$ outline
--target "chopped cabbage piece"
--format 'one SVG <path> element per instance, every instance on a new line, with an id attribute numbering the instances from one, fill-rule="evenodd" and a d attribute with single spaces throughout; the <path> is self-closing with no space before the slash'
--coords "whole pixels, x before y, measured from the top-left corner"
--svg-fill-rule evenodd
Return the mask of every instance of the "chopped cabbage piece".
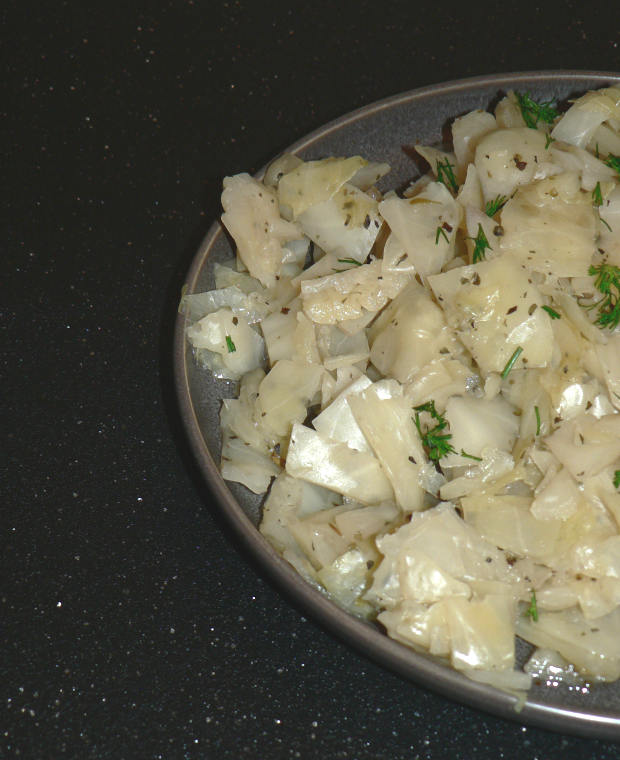
<path id="1" fill-rule="evenodd" d="M 273 477 L 278 475 L 280 468 L 273 460 L 271 456 L 262 453 L 248 446 L 240 439 L 224 435 L 221 458 L 221 467 L 222 477 L 228 480 L 241 483 L 255 493 L 260 494 L 266 492 Z"/>
<path id="2" fill-rule="evenodd" d="M 288 474 L 319 485 L 366 504 L 378 503 L 393 498 L 393 490 L 377 459 L 373 455 L 350 448 L 346 444 L 323 437 L 319 433 L 296 422 L 293 426 L 286 462 L 286 470 Z"/>
<path id="3" fill-rule="evenodd" d="M 560 119 L 552 131 L 553 138 L 585 148 L 594 131 L 604 122 L 612 120 L 617 122 L 620 118 L 620 87 L 611 87 L 589 92 L 577 99 Z"/>
<path id="4" fill-rule="evenodd" d="M 371 346 L 370 359 L 374 366 L 385 376 L 393 377 L 403 384 L 408 381 L 439 354 L 447 354 L 457 349 L 455 339 L 451 329 L 447 326 L 441 310 L 433 301 L 426 289 L 413 279 L 392 301 L 376 321 L 369 334 Z"/>
<path id="5" fill-rule="evenodd" d="M 284 255 L 283 244 L 289 241 L 301 238 L 302 234 L 298 226 L 280 217 L 277 199 L 274 192 L 247 174 L 241 174 L 224 178 L 224 190 L 222 194 L 222 205 L 224 209 L 222 221 L 234 239 L 237 246 L 239 255 L 252 276 L 259 280 L 266 288 L 275 285 L 275 279 L 281 268 Z"/>
<path id="6" fill-rule="evenodd" d="M 421 276 L 439 272 L 446 262 L 454 256 L 456 232 L 462 217 L 462 210 L 442 181 L 429 184 L 423 191 L 412 198 L 404 199 L 393 197 L 386 198 L 379 205 L 379 211 L 388 224 L 393 234 L 403 247 L 415 269 Z"/>
<path id="7" fill-rule="evenodd" d="M 409 280 L 409 275 L 383 273 L 380 261 L 376 260 L 368 264 L 353 267 L 340 272 L 309 280 L 303 280 L 301 284 L 301 293 L 304 311 L 310 319 L 320 324 L 333 324 L 345 320 L 358 318 L 363 315 L 364 310 L 374 312 L 386 305 L 389 299 L 393 298 L 399 293 Z"/>
<path id="8" fill-rule="evenodd" d="M 348 402 L 356 421 L 391 483 L 397 504 L 406 512 L 422 509 L 424 505 L 422 488 L 419 484 L 420 465 L 425 461 L 425 454 L 414 424 L 410 404 L 403 395 L 402 388 L 396 380 L 382 380 L 348 396 Z"/>
<path id="9" fill-rule="evenodd" d="M 516 440 L 519 428 L 518 420 L 514 414 L 514 409 L 507 401 L 500 397 L 491 399 L 457 396 L 452 396 L 446 403 L 445 414 L 452 435 L 451 443 L 456 452 L 443 457 L 443 467 L 463 466 L 463 457 L 461 452 L 465 451 L 469 456 L 482 457 L 484 450 L 493 449 L 510 453 Z"/>
<path id="10" fill-rule="evenodd" d="M 311 206 L 298 216 L 298 221 L 305 234 L 325 251 L 333 254 L 340 259 L 352 259 L 358 263 L 364 263 L 371 251 L 383 222 L 378 212 L 376 200 L 349 183 L 345 183 L 332 197 L 320 203 Z"/>
<path id="11" fill-rule="evenodd" d="M 467 169 L 473 162 L 477 145 L 483 137 L 498 128 L 494 115 L 479 108 L 453 120 L 451 128 L 458 175 L 459 179 L 463 181 L 466 175 Z"/>
<path id="12" fill-rule="evenodd" d="M 517 366 L 545 367 L 551 359 L 553 351 L 553 334 L 550 317 L 541 307 L 544 303 L 541 294 L 523 269 L 509 256 L 502 257 L 455 269 L 429 277 L 429 283 L 446 316 L 448 322 L 457 332 L 458 337 L 470 351 L 484 374 L 503 371 L 516 349 L 521 349 Z"/>
<path id="13" fill-rule="evenodd" d="M 244 374 L 261 366 L 264 355 L 264 342 L 258 332 L 254 330 L 243 316 L 236 316 L 230 308 L 225 307 L 207 315 L 194 324 L 187 328 L 186 334 L 189 341 L 195 349 L 205 349 L 218 360 L 214 368 L 220 377 L 237 380 Z M 205 354 L 205 361 L 209 363 L 209 354 Z"/>
<path id="14" fill-rule="evenodd" d="M 500 245 L 502 251 L 510 252 L 527 269 L 543 273 L 552 273 L 558 277 L 572 277 L 586 275 L 595 249 L 596 225 L 595 211 L 590 197 L 581 192 L 578 173 L 566 172 L 558 176 L 521 188 L 502 210 L 501 221 L 504 233 Z"/>
<path id="15" fill-rule="evenodd" d="M 546 149 L 547 140 L 544 132 L 524 127 L 493 130 L 481 139 L 476 149 L 474 162 L 482 188 L 485 202 L 492 201 L 499 196 L 510 197 L 518 187 L 529 184 L 562 171 L 553 165 Z"/>
<path id="16" fill-rule="evenodd" d="M 271 430 L 278 436 L 289 435 L 294 422 L 300 422 L 305 419 L 308 407 L 319 391 L 324 370 L 320 365 L 303 363 L 282 359 L 275 364 L 260 384 L 256 404 L 257 412 L 264 427 Z"/>
<path id="17" fill-rule="evenodd" d="M 362 375 L 350 384 L 319 414 L 315 417 L 312 423 L 314 428 L 324 437 L 345 443 L 351 448 L 361 451 L 372 452 L 371 448 L 355 418 L 349 403 L 349 397 L 362 391 L 372 384 L 366 375 Z"/>
<path id="18" fill-rule="evenodd" d="M 516 629 L 519 635 L 537 646 L 555 650 L 576 666 L 578 672 L 603 680 L 613 681 L 620 678 L 620 609 L 594 621 L 587 621 L 579 609 L 573 607 L 562 612 L 551 612 L 541 611 L 536 622 L 524 615 L 517 617 Z"/>
<path id="19" fill-rule="evenodd" d="M 303 162 L 281 177 L 278 184 L 277 191 L 279 202 L 292 210 L 293 218 L 297 218 L 308 209 L 333 197 L 347 181 L 351 179 L 367 162 L 360 156 L 346 158 L 328 158 L 316 161 Z"/>
<path id="20" fill-rule="evenodd" d="M 616 414 L 606 415 L 598 419 L 589 414 L 583 414 L 564 423 L 552 434 L 545 439 L 545 443 L 558 460 L 564 465 L 574 478 L 580 481 L 597 474 L 602 469 L 620 459 L 620 415 Z"/>

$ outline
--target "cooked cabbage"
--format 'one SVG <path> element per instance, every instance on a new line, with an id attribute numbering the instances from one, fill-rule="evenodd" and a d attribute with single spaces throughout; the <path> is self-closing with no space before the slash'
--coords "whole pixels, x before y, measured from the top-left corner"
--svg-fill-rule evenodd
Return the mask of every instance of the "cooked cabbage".
<path id="1" fill-rule="evenodd" d="M 379 204 L 379 211 L 388 224 L 393 235 L 402 246 L 416 272 L 421 275 L 436 273 L 454 256 L 456 235 L 463 213 L 462 207 L 452 196 L 444 184 L 440 182 L 433 182 L 413 198 L 388 197 Z"/>
<path id="2" fill-rule="evenodd" d="M 452 122 L 452 149 L 416 146 L 431 168 L 401 192 L 380 193 L 376 185 L 390 167 L 358 156 L 307 161 L 286 153 L 272 163 L 262 182 L 247 175 L 225 178 L 223 221 L 236 241 L 238 269 L 216 264 L 214 290 L 182 297 L 189 341 L 199 362 L 218 376 L 240 381 L 237 396 L 221 403 L 222 475 L 266 496 L 259 530 L 304 578 L 347 611 L 376 622 L 399 643 L 439 656 L 472 679 L 515 693 L 521 706 L 533 676 L 576 683 L 620 679 L 620 173 L 616 169 L 620 144 L 620 89 L 608 88 L 579 97 L 564 115 L 525 120 L 517 94 L 509 91 L 492 112 L 475 110 Z M 516 659 L 516 635 L 539 648 L 522 671 Z"/>
<path id="3" fill-rule="evenodd" d="M 273 191 L 247 174 L 241 174 L 225 178 L 222 196 L 222 205 L 224 209 L 222 221 L 234 239 L 237 246 L 238 254 L 252 276 L 259 280 L 265 287 L 274 286 L 276 276 L 281 270 L 284 255 L 283 243 L 303 237 L 299 227 L 281 218 L 276 197 Z"/>

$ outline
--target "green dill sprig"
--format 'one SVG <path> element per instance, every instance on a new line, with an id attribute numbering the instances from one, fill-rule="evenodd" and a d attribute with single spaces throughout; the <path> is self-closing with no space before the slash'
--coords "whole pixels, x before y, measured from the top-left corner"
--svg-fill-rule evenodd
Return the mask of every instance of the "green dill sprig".
<path id="1" fill-rule="evenodd" d="M 561 318 L 561 315 L 551 307 L 543 304 L 542 309 L 548 313 L 552 320 L 559 319 Z"/>
<path id="2" fill-rule="evenodd" d="M 438 181 L 443 183 L 448 189 L 456 193 L 459 187 L 454 174 L 453 169 L 454 168 L 447 156 L 443 161 L 437 160 L 436 163 L 436 172 Z"/>
<path id="3" fill-rule="evenodd" d="M 443 226 L 438 226 L 436 230 L 435 240 L 435 244 L 438 245 L 440 237 L 441 235 L 445 240 L 445 241 L 449 243 L 449 239 L 447 234 Z"/>
<path id="4" fill-rule="evenodd" d="M 450 453 L 457 453 L 450 442 L 452 435 L 443 432 L 448 424 L 444 417 L 437 412 L 435 406 L 434 401 L 430 400 L 424 404 L 414 407 L 415 414 L 414 421 L 423 445 L 427 454 L 431 460 L 436 461 Z M 433 427 L 427 429 L 423 431 L 420 416 L 420 412 L 427 412 L 437 424 Z"/>
<path id="5" fill-rule="evenodd" d="M 487 202 L 485 206 L 485 212 L 487 216 L 491 217 L 495 216 L 498 212 L 506 203 L 508 199 L 507 197 L 502 195 L 498 195 L 495 199 Z"/>
<path id="6" fill-rule="evenodd" d="M 528 128 L 536 129 L 539 122 L 551 124 L 559 114 L 552 101 L 537 102 L 532 99 L 529 93 L 521 94 L 515 91 L 515 95 L 524 121 Z"/>
<path id="7" fill-rule="evenodd" d="M 505 379 L 514 366 L 520 355 L 523 351 L 523 347 L 518 346 L 513 353 L 507 362 L 501 374 L 501 378 Z"/>
<path id="8" fill-rule="evenodd" d="M 596 207 L 600 207 L 603 202 L 602 193 L 600 184 L 600 180 L 596 185 L 592 193 L 592 197 L 593 203 Z"/>
<path id="9" fill-rule="evenodd" d="M 479 462 L 483 461 L 482 457 L 479 457 L 468 453 L 461 449 L 460 454 L 462 457 L 474 460 Z"/>
<path id="10" fill-rule="evenodd" d="M 538 622 L 539 616 L 537 605 L 536 592 L 533 590 L 531 595 L 530 604 L 526 611 L 526 615 L 530 617 L 533 622 Z"/>
<path id="11" fill-rule="evenodd" d="M 536 420 L 536 436 L 540 435 L 541 429 L 541 420 L 539 408 L 536 404 L 534 408 L 534 409 Z"/>
<path id="12" fill-rule="evenodd" d="M 620 267 L 608 264 L 603 264 L 596 266 L 590 266 L 587 273 L 595 278 L 594 285 L 603 297 L 592 304 L 585 306 L 588 310 L 598 308 L 598 316 L 594 323 L 603 328 L 615 329 L 620 322 Z"/>
<path id="13" fill-rule="evenodd" d="M 607 221 L 600 217 L 600 213 L 599 216 L 599 221 L 606 226 L 609 231 L 612 232 L 612 228 L 611 227 L 608 223 Z"/>
<path id="14" fill-rule="evenodd" d="M 236 351 L 236 347 L 231 337 L 232 336 L 226 335 L 225 338 L 228 353 L 232 353 Z"/>
<path id="15" fill-rule="evenodd" d="M 350 264 L 354 266 L 361 266 L 361 262 L 358 261 L 352 258 L 338 258 L 337 260 L 339 263 Z"/>
<path id="16" fill-rule="evenodd" d="M 608 166 L 614 170 L 620 175 L 620 157 L 610 153 L 604 163 Z"/>
<path id="17" fill-rule="evenodd" d="M 620 486 L 620 470 L 615 470 L 614 474 L 613 483 L 614 487 L 619 490 Z"/>
<path id="18" fill-rule="evenodd" d="M 600 216 L 600 208 L 603 203 L 603 199 L 600 181 L 595 184 L 596 185 L 592 192 L 592 201 L 594 206 L 596 210 L 599 221 L 607 227 L 610 232 L 613 231 L 607 221 Z"/>
<path id="19" fill-rule="evenodd" d="M 553 142 L 555 142 L 555 138 L 551 137 L 551 135 L 547 133 L 546 137 L 545 150 L 549 150 L 548 149 Z"/>
<path id="20" fill-rule="evenodd" d="M 485 250 L 492 250 L 481 224 L 479 223 L 476 237 L 471 237 L 467 238 L 474 241 L 474 248 L 472 258 L 472 262 L 475 264 L 485 259 Z"/>

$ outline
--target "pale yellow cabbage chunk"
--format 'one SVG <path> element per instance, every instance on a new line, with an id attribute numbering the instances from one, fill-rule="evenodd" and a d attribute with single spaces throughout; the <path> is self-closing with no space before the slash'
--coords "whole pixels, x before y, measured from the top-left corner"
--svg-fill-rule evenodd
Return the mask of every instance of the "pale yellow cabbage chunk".
<path id="1" fill-rule="evenodd" d="M 525 617 L 517 618 L 516 630 L 519 634 L 537 646 L 550 648 L 559 652 L 583 674 L 604 680 L 612 681 L 620 678 L 620 609 L 594 621 L 586 621 L 581 612 L 576 608 L 572 607 L 564 612 L 541 612 L 538 621 L 534 622 Z"/>
<path id="2" fill-rule="evenodd" d="M 433 182 L 413 198 L 405 199 L 390 197 L 379 203 L 379 211 L 388 224 L 393 234 L 401 244 L 416 272 L 423 275 L 439 272 L 444 264 L 454 256 L 456 232 L 462 217 L 462 209 L 442 182 Z"/>
<path id="3" fill-rule="evenodd" d="M 366 311 L 375 312 L 384 306 L 401 291 L 410 278 L 407 274 L 398 274 L 382 273 L 381 262 L 377 260 L 370 263 L 357 266 L 312 280 L 303 280 L 301 284 L 301 294 L 304 312 L 317 324 L 334 324 L 341 321 L 358 318 Z"/>
<path id="4" fill-rule="evenodd" d="M 498 128 L 494 115 L 481 109 L 477 109 L 453 120 L 451 129 L 457 168 L 457 175 L 460 181 L 464 180 L 469 166 L 473 164 L 476 147 L 483 137 Z"/>
<path id="5" fill-rule="evenodd" d="M 447 325 L 441 309 L 435 303 L 426 289 L 413 280 L 390 302 L 369 331 L 371 347 L 370 358 L 373 364 L 383 375 L 395 378 L 403 383 L 408 381 L 425 366 L 440 354 L 448 354 L 455 346 L 455 338 L 452 331 Z"/>
<path id="6" fill-rule="evenodd" d="M 319 391 L 324 370 L 320 365 L 297 362 L 283 358 L 276 363 L 260 384 L 256 404 L 257 413 L 264 427 L 272 431 L 276 436 L 286 436 L 290 434 L 293 423 L 304 421 L 308 407 Z"/>
<path id="7" fill-rule="evenodd" d="M 350 258 L 360 263 L 365 262 L 373 246 L 383 222 L 378 212 L 377 201 L 351 184 L 345 183 L 333 196 L 326 200 L 311 206 L 298 216 L 298 222 L 305 235 L 327 252 L 332 253 L 338 258 Z"/>
<path id="8" fill-rule="evenodd" d="M 544 132 L 523 127 L 494 130 L 483 137 L 476 146 L 474 163 L 481 183 L 485 201 L 491 201 L 499 196 L 510 197 L 518 187 L 546 177 L 560 171 L 551 164 L 546 148 L 547 140 Z"/>
<path id="9" fill-rule="evenodd" d="M 446 316 L 449 325 L 454 328 L 463 344 L 468 348 L 483 373 L 502 372 L 514 352 L 521 348 L 516 367 L 545 367 L 551 359 L 553 351 L 553 335 L 550 317 L 541 307 L 543 303 L 542 297 L 524 269 L 509 255 L 488 260 L 429 277 L 429 283 Z"/>
<path id="10" fill-rule="evenodd" d="M 264 342 L 258 332 L 251 327 L 246 318 L 235 315 L 230 308 L 224 307 L 202 318 L 187 329 L 187 338 L 195 349 L 207 349 L 203 354 L 204 360 L 218 376 L 237 381 L 246 373 L 260 367 L 263 358 Z"/>
<path id="11" fill-rule="evenodd" d="M 348 396 L 348 403 L 356 421 L 391 483 L 397 504 L 406 512 L 416 511 L 422 508 L 424 503 L 424 492 L 419 483 L 420 466 L 425 460 L 425 454 L 412 418 L 410 404 L 404 396 L 402 388 L 397 381 L 382 380 Z"/>
<path id="12" fill-rule="evenodd" d="M 297 218 L 308 209 L 333 197 L 347 181 L 353 177 L 367 162 L 360 156 L 346 158 L 328 158 L 316 161 L 303 162 L 283 176 L 279 181 L 277 191 L 279 202 L 292 210 L 293 218 Z"/>
<path id="13" fill-rule="evenodd" d="M 298 226 L 281 218 L 275 193 L 247 174 L 241 174 L 225 178 L 222 196 L 222 205 L 224 209 L 222 221 L 234 239 L 241 259 L 251 274 L 268 288 L 274 285 L 276 276 L 280 271 L 284 254 L 282 245 L 286 242 L 301 238 L 302 234 Z"/>
<path id="14" fill-rule="evenodd" d="M 371 454 L 350 448 L 344 443 L 323 437 L 317 432 L 300 424 L 295 422 L 292 429 L 286 463 L 286 470 L 288 474 L 329 489 L 366 504 L 372 504 L 393 498 L 393 490 L 377 459 Z"/>
<path id="15" fill-rule="evenodd" d="M 613 120 L 617 124 L 620 119 L 620 87 L 610 87 L 586 93 L 576 100 L 558 122 L 551 133 L 554 138 L 581 147 L 587 145 L 593 133 L 602 123 Z"/>
<path id="16" fill-rule="evenodd" d="M 501 250 L 512 254 L 520 264 L 531 270 L 560 277 L 573 277 L 586 275 L 595 250 L 596 226 L 595 210 L 590 196 L 581 192 L 579 177 L 576 172 L 567 172 L 521 188 L 502 210 L 501 221 L 504 233 L 500 240 Z"/>

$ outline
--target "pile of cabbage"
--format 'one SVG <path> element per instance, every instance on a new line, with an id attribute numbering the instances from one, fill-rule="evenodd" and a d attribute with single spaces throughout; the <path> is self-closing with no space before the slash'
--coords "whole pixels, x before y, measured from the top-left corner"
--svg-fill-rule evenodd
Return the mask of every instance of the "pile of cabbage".
<path id="1" fill-rule="evenodd" d="M 430 168 L 402 193 L 376 189 L 391 167 L 358 156 L 307 161 L 286 153 L 270 166 L 261 182 L 245 173 L 224 179 L 222 221 L 236 245 L 236 260 L 214 266 L 215 290 L 183 296 L 187 338 L 198 362 L 218 377 L 237 381 L 238 397 L 224 399 L 221 409 L 221 475 L 265 497 L 260 531 L 302 576 L 351 613 L 380 623 L 391 637 L 417 650 L 432 653 L 473 678 L 522 694 L 535 677 L 615 681 L 620 675 L 620 329 L 597 325 L 598 293 L 590 266 L 620 266 L 620 175 L 611 158 L 620 156 L 620 88 L 587 92 L 556 118 L 526 126 L 518 94 L 510 91 L 493 112 L 478 110 L 453 119 L 452 150 L 415 146 Z M 535 646 L 525 670 L 515 669 L 515 635 Z M 437 425 L 443 448 L 433 449 L 427 435 Z"/>

